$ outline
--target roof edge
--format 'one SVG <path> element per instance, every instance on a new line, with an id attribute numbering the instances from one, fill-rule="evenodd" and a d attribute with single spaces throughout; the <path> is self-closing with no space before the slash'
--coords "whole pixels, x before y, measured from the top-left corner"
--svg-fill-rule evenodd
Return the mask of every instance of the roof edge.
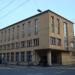
<path id="1" fill-rule="evenodd" d="M 17 24 L 27 20 L 32 18 L 33 17 L 43 14 L 49 12 L 53 13 L 62 18 L 68 21 L 73 24 L 75 24 L 73 22 L 60 15 L 56 13 L 55 12 L 48 9 L 49 10 L 44 11 L 32 16 L 22 20 L 10 25 L 1 29 L 0 30 L 0 31 L 7 28 Z"/>

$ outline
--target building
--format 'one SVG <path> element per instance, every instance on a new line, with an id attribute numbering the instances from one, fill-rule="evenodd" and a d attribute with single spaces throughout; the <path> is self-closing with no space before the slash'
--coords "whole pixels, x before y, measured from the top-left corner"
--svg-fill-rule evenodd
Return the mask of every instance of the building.
<path id="1" fill-rule="evenodd" d="M 29 64 L 37 65 L 46 64 L 50 65 L 57 64 L 67 65 L 68 64 L 72 64 L 72 51 L 73 51 L 71 47 L 72 47 L 71 44 L 73 43 L 73 39 L 72 39 L 74 35 L 73 30 L 73 23 L 69 20 L 57 14 L 56 13 L 49 10 L 47 10 L 38 14 L 28 18 L 16 23 L 4 28 L 0 30 L 0 57 L 2 61 L 2 63 L 8 62 L 6 63 L 11 64 L 20 64 L 31 65 Z"/>
<path id="2" fill-rule="evenodd" d="M 75 49 L 75 35 L 73 38 L 74 41 L 73 42 L 73 49 Z"/>

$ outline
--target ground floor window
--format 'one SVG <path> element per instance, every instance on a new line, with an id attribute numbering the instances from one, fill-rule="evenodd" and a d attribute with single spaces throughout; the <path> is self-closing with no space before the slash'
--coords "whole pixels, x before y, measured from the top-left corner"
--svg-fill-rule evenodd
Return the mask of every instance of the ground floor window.
<path id="1" fill-rule="evenodd" d="M 21 62 L 24 62 L 25 60 L 25 52 L 21 52 Z"/>
<path id="2" fill-rule="evenodd" d="M 4 52 L 2 55 L 2 63 L 4 64 L 6 61 L 6 54 Z"/>
<path id="3" fill-rule="evenodd" d="M 2 54 L 0 52 L 0 65 L 2 62 Z"/>
<path id="4" fill-rule="evenodd" d="M 14 53 L 12 51 L 11 56 L 11 61 L 14 62 Z"/>
<path id="5" fill-rule="evenodd" d="M 27 51 L 27 56 L 26 54 L 27 62 L 31 62 L 32 60 L 32 55 L 31 51 Z"/>
<path id="6" fill-rule="evenodd" d="M 2 54 L 0 52 L 0 59 L 2 59 Z"/>
<path id="7" fill-rule="evenodd" d="M 7 62 L 9 62 L 10 58 L 10 53 L 7 53 Z"/>
<path id="8" fill-rule="evenodd" d="M 19 52 L 16 52 L 16 62 L 19 62 Z"/>

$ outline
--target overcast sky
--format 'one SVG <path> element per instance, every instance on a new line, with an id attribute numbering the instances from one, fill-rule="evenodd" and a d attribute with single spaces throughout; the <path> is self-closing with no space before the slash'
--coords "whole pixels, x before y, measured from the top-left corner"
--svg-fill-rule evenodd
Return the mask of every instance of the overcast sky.
<path id="1" fill-rule="evenodd" d="M 0 0 L 0 29 L 1 29 L 7 26 L 17 22 L 33 15 L 37 14 L 37 12 L 38 14 L 37 9 L 42 9 L 40 10 L 44 11 L 48 9 L 53 11 L 62 16 L 63 16 L 68 19 L 74 22 L 75 23 L 75 0 Z M 75 25 L 74 26 L 74 33 L 75 31 Z"/>

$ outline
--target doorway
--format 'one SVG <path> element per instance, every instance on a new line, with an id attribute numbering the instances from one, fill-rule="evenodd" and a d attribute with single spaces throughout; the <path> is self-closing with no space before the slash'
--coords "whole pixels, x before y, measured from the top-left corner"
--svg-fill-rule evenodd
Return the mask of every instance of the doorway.
<path id="1" fill-rule="evenodd" d="M 41 50 L 36 52 L 40 59 L 39 64 L 41 66 L 47 66 L 48 62 L 47 61 L 47 51 L 45 50 Z"/>
<path id="2" fill-rule="evenodd" d="M 43 66 L 47 66 L 47 55 L 43 56 L 40 56 L 40 60 L 39 65 Z"/>
<path id="3" fill-rule="evenodd" d="M 51 54 L 51 62 L 53 65 L 57 65 L 62 64 L 61 61 L 62 61 L 61 58 L 61 52 L 57 51 L 52 51 Z"/>

